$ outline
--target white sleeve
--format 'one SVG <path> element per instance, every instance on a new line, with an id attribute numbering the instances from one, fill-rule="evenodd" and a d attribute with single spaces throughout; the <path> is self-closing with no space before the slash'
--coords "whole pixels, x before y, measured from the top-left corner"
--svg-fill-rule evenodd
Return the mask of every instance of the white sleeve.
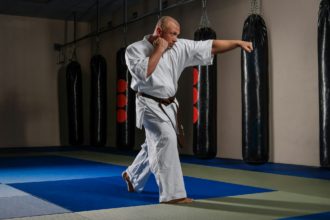
<path id="1" fill-rule="evenodd" d="M 147 57 L 137 48 L 133 46 L 128 46 L 130 47 L 127 47 L 125 55 L 126 64 L 133 78 L 135 78 L 139 80 L 146 81 L 147 79 L 147 71 L 149 59 L 149 57 Z"/>
<path id="2" fill-rule="evenodd" d="M 212 48 L 212 46 L 213 40 L 197 41 L 181 39 L 183 47 L 183 51 L 184 63 L 184 67 L 200 65 L 211 65 L 213 61 Z"/>

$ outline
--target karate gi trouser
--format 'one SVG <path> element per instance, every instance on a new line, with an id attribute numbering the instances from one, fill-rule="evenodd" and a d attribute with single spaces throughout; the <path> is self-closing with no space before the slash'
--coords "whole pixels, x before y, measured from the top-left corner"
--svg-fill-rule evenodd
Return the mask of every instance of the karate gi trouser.
<path id="1" fill-rule="evenodd" d="M 140 192 L 142 191 L 151 173 L 153 173 L 159 188 L 159 202 L 164 202 L 176 199 L 187 197 L 186 191 L 184 185 L 183 177 L 177 147 L 177 138 L 176 133 L 170 121 L 163 121 L 151 113 L 145 112 L 143 122 L 146 135 L 146 142 L 140 147 L 142 148 L 131 165 L 127 169 L 126 171 L 136 192 Z"/>

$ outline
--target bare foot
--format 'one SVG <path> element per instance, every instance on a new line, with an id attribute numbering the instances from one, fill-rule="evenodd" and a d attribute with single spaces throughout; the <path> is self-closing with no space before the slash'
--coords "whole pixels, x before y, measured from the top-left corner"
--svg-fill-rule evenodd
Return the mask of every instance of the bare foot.
<path id="1" fill-rule="evenodd" d="M 189 198 L 179 198 L 181 199 L 176 199 L 165 202 L 163 202 L 161 203 L 168 204 L 183 204 L 192 203 L 193 201 L 193 199 Z"/>
<path id="2" fill-rule="evenodd" d="M 126 182 L 127 186 L 128 193 L 129 192 L 135 192 L 134 188 L 127 173 L 128 172 L 124 172 L 122 175 L 123 180 Z"/>

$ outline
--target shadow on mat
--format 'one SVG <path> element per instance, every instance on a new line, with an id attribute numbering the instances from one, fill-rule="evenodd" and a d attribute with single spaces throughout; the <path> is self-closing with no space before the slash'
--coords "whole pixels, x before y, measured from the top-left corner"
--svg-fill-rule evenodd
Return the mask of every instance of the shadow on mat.
<path id="1" fill-rule="evenodd" d="M 213 210 L 234 212 L 241 213 L 245 213 L 261 215 L 268 215 L 278 217 L 295 216 L 311 214 L 312 213 L 323 212 L 330 209 L 330 205 L 323 204 L 319 203 L 297 202 L 279 201 L 271 200 L 251 199 L 245 198 L 222 198 L 220 199 L 196 200 L 190 204 L 182 204 L 182 206 L 192 207 L 196 208 Z"/>

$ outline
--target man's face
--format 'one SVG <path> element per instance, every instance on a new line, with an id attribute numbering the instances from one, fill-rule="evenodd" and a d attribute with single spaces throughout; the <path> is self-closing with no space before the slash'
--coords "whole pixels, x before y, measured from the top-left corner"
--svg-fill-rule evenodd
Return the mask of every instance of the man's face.
<path id="1" fill-rule="evenodd" d="M 168 47 L 170 48 L 174 45 L 177 40 L 178 36 L 180 33 L 180 27 L 175 23 L 170 21 L 166 26 L 166 28 L 162 30 L 160 30 L 160 37 L 161 37 L 166 40 L 169 44 Z"/>

